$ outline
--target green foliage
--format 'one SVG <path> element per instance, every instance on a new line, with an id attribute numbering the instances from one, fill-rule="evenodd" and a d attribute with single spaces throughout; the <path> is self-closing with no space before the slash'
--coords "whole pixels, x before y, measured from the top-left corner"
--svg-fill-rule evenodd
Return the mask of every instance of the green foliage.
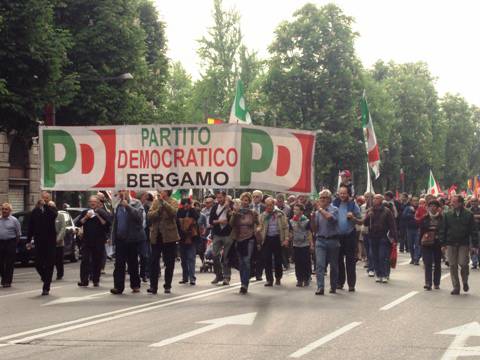
<path id="1" fill-rule="evenodd" d="M 0 130 L 10 131 L 14 129 L 28 136 L 36 131 L 36 121 L 42 117 L 44 107 L 48 102 L 62 105 L 70 102 L 77 86 L 76 73 L 66 74 L 66 67 L 70 65 L 67 53 L 72 48 L 72 39 L 68 31 L 59 28 L 54 22 L 53 1 L 43 0 L 26 0 L 24 1 L 0 1 L 0 36 L 2 43 L 0 50 L 0 76 L 1 82 L 0 89 Z"/>
<path id="2" fill-rule="evenodd" d="M 167 95 L 166 108 L 163 118 L 163 122 L 171 124 L 176 123 L 187 123 L 192 122 L 195 118 L 195 112 L 192 106 L 192 97 L 193 85 L 191 77 L 182 66 L 180 62 L 175 62 L 170 65 L 169 76 L 166 88 Z M 203 117 L 200 113 L 199 118 Z"/>
<path id="3" fill-rule="evenodd" d="M 327 5 L 320 8 L 310 3 L 294 13 L 294 21 L 282 23 L 275 32 L 275 39 L 270 48 L 272 56 L 264 89 L 268 97 L 268 104 L 274 112 L 275 125 L 280 126 L 314 130 L 318 130 L 315 159 L 316 182 L 331 186 L 335 183 L 339 168 L 346 168 L 361 171 L 365 155 L 364 144 L 358 140 L 362 138 L 361 125 L 357 117 L 357 105 L 361 95 L 360 63 L 356 57 L 354 49 L 354 41 L 356 34 L 350 29 L 354 19 L 347 16 L 335 5 Z"/>

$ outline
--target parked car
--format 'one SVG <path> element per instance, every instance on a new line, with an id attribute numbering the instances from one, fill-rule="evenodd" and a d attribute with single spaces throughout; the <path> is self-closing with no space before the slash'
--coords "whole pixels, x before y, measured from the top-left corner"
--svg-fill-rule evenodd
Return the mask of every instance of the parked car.
<path id="1" fill-rule="evenodd" d="M 34 260 L 35 256 L 34 248 L 27 248 L 27 238 L 29 221 L 31 212 L 18 212 L 13 214 L 19 221 L 21 225 L 21 235 L 20 240 L 17 246 L 16 255 L 16 260 L 27 265 L 30 260 Z M 64 217 L 66 224 L 66 232 L 64 242 L 64 253 L 65 257 L 72 262 L 77 262 L 79 255 L 79 249 L 77 241 L 76 228 L 70 214 L 66 211 L 59 211 L 59 215 Z"/>
<path id="2" fill-rule="evenodd" d="M 78 207 L 69 207 L 64 210 L 67 212 L 68 212 L 73 220 L 74 224 L 77 220 L 77 219 L 84 210 L 88 210 L 88 208 Z"/>

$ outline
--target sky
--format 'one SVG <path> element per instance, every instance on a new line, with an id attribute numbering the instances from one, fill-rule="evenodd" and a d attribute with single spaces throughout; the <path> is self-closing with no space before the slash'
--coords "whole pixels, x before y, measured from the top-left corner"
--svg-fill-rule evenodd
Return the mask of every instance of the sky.
<path id="1" fill-rule="evenodd" d="M 274 31 L 281 21 L 292 19 L 294 12 L 308 2 L 323 5 L 333 2 L 355 19 L 353 30 L 359 33 L 355 46 L 357 55 L 365 66 L 369 67 L 380 59 L 387 62 L 392 60 L 398 63 L 422 61 L 427 63 L 432 74 L 436 79 L 436 87 L 440 97 L 447 92 L 462 95 L 471 103 L 480 106 L 480 50 L 478 46 L 480 33 L 480 1 L 474 0 L 345 0 L 330 1 L 312 0 L 224 0 L 224 8 L 234 8 L 241 14 L 241 29 L 245 45 L 251 50 L 255 50 L 263 58 L 268 58 L 268 47 L 274 38 Z M 198 47 L 197 40 L 207 34 L 208 28 L 212 23 L 213 0 L 155 0 L 161 19 L 165 22 L 168 44 L 168 55 L 172 60 L 180 61 L 195 80 L 200 77 L 200 63 L 196 52 Z"/>

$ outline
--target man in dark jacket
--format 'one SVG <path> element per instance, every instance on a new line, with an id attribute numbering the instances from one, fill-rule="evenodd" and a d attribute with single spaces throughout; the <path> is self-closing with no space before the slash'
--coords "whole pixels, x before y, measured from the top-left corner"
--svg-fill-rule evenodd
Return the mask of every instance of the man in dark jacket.
<path id="1" fill-rule="evenodd" d="M 383 196 L 380 194 L 375 194 L 373 200 L 373 207 L 368 210 L 364 223 L 369 229 L 369 239 L 375 265 L 376 278 L 376 282 L 383 283 L 387 283 L 388 279 L 389 255 L 390 257 L 391 244 L 389 236 L 395 241 L 398 239 L 397 234 L 395 220 L 393 214 L 387 207 L 383 205 Z"/>
<path id="2" fill-rule="evenodd" d="M 228 262 L 228 254 L 232 245 L 233 241 L 230 236 L 231 228 L 229 224 L 230 211 L 230 204 L 227 200 L 225 191 L 219 191 L 216 195 L 217 203 L 213 206 L 209 220 L 209 222 L 212 227 L 212 240 L 213 238 L 212 248 L 214 259 L 214 269 L 216 276 L 212 283 L 213 285 L 223 281 L 223 285 L 229 285 L 231 273 L 231 268 Z M 223 248 L 223 256 L 221 262 L 221 252 Z"/>
<path id="3" fill-rule="evenodd" d="M 460 283 L 458 273 L 458 265 L 460 265 L 463 288 L 465 292 L 469 291 L 468 279 L 469 271 L 468 262 L 469 264 L 469 251 L 471 246 L 473 251 L 478 251 L 478 233 L 473 214 L 464 207 L 464 201 L 463 197 L 459 195 L 455 195 L 452 199 L 452 209 L 444 214 L 444 218 L 439 235 L 441 246 L 447 248 L 447 256 L 450 268 L 450 272 L 453 288 L 451 295 L 459 295 L 460 291 Z"/>
<path id="4" fill-rule="evenodd" d="M 130 285 L 133 293 L 140 293 L 140 282 L 138 258 L 138 247 L 146 238 L 144 227 L 144 208 L 139 200 L 131 198 L 128 191 L 120 191 L 119 196 L 120 202 L 115 210 L 113 224 L 112 239 L 116 247 L 116 253 L 114 274 L 114 288 L 111 289 L 111 293 L 117 295 L 123 293 L 125 285 L 125 279 L 126 263 L 128 263 L 128 268 L 130 279 Z"/>
<path id="5" fill-rule="evenodd" d="M 79 217 L 75 225 L 78 227 L 83 227 L 83 237 L 81 249 L 82 257 L 80 268 L 80 281 L 77 286 L 84 287 L 88 286 L 90 275 L 95 287 L 99 286 L 100 277 L 107 236 L 107 231 L 111 223 L 110 215 L 103 207 L 97 196 L 91 196 L 89 200 L 90 209 L 83 211 Z"/>
<path id="6" fill-rule="evenodd" d="M 56 230 L 55 223 L 58 212 L 55 204 L 51 199 L 50 192 L 42 192 L 42 199 L 37 202 L 37 206 L 32 211 L 29 223 L 27 239 L 27 243 L 32 243 L 32 238 L 35 249 L 35 255 L 36 269 L 42 279 L 43 285 L 42 295 L 48 295 L 49 293 L 54 269 L 56 253 Z"/>

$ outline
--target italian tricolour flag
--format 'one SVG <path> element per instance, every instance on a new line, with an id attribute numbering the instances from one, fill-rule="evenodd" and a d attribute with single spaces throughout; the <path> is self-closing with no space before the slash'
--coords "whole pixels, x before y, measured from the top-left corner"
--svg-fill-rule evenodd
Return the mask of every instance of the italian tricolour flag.
<path id="1" fill-rule="evenodd" d="M 368 158 L 368 163 L 370 167 L 373 171 L 375 175 L 375 179 L 379 178 L 380 172 L 380 160 L 379 149 L 375 133 L 371 116 L 367 105 L 365 90 L 360 103 L 361 112 L 362 124 L 365 140 L 366 147 Z"/>
<path id="2" fill-rule="evenodd" d="M 441 191 L 440 187 L 436 181 L 431 170 L 430 169 L 430 173 L 428 187 L 428 194 L 432 194 L 432 195 L 436 196 L 440 195 Z"/>

